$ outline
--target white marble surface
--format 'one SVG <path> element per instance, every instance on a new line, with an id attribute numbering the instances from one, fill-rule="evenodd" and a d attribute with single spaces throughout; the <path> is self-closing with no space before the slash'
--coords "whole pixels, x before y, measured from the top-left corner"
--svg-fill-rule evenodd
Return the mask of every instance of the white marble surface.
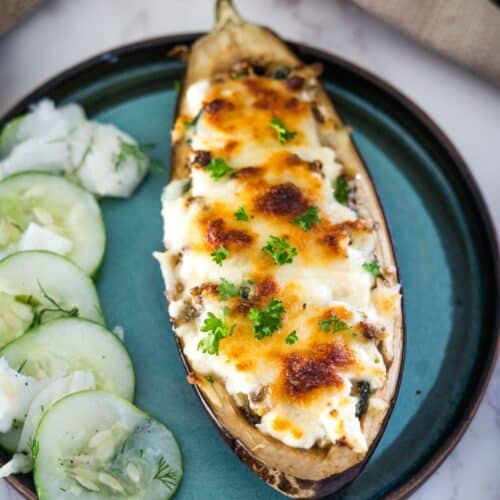
<path id="1" fill-rule="evenodd" d="M 497 227 L 500 223 L 500 157 L 497 150 L 500 140 L 500 90 L 467 71 L 424 49 L 359 9 L 347 0 L 239 0 L 240 9 L 248 17 L 271 25 L 286 37 L 320 47 L 338 54 L 376 73 L 396 86 L 421 106 L 447 133 L 471 167 L 489 205 Z M 100 51 L 125 43 L 153 36 L 208 29 L 212 20 L 212 1 L 199 0 L 52 0 L 20 26 L 0 40 L 0 114 L 32 88 L 61 70 Z M 446 461 L 414 495 L 415 499 L 491 500 L 500 498 L 500 371 L 498 367 L 477 415 L 462 440 Z M 12 500 L 21 498 L 4 483 L 0 481 L 0 500 Z"/>

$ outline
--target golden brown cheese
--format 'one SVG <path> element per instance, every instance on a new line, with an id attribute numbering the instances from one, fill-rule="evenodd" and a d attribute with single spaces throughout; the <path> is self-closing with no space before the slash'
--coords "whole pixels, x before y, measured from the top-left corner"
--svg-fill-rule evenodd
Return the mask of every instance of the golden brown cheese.
<path id="1" fill-rule="evenodd" d="M 341 441 L 359 452 L 366 449 L 356 409 L 358 398 L 353 388 L 358 381 L 368 380 L 374 389 L 384 384 L 386 369 L 376 343 L 390 333 L 390 307 L 397 300 L 398 292 L 372 295 L 374 279 L 364 266 L 375 258 L 371 221 L 358 219 L 355 212 L 337 202 L 333 195 L 334 182 L 342 168 L 335 160 L 334 152 L 321 146 L 317 129 L 323 118 L 304 92 L 306 81 L 294 75 L 284 80 L 257 77 L 239 78 L 220 78 L 203 87 L 206 91 L 191 115 L 179 117 L 174 128 L 174 140 L 188 139 L 191 145 L 190 157 L 192 180 L 184 194 L 174 182 L 163 197 L 165 225 L 174 224 L 178 229 L 174 236 L 166 229 L 166 253 L 160 258 L 171 302 L 169 310 L 184 345 L 185 353 L 197 374 L 216 376 L 246 409 L 260 418 L 259 429 L 290 445 L 306 448 Z M 253 309 L 264 310 L 272 300 L 279 301 L 284 311 L 278 328 L 269 335 L 258 339 L 249 312 Z M 199 344 L 207 334 L 202 331 L 209 313 L 223 319 L 231 333 L 220 340 L 217 354 L 203 352 Z M 271 236 L 279 237 L 296 250 L 291 262 L 279 266 L 270 254 L 262 250 Z M 246 294 L 221 300 L 218 291 L 223 279 L 236 287 L 246 286 Z M 296 221 L 311 208 L 319 218 L 306 229 Z M 216 159 L 222 159 L 229 170 L 218 178 L 212 176 L 211 167 Z M 291 135 L 283 142 L 270 121 L 277 118 Z M 227 254 L 220 263 L 214 262 L 213 253 L 222 248 Z M 235 213 L 243 207 L 249 220 L 238 219 Z"/>

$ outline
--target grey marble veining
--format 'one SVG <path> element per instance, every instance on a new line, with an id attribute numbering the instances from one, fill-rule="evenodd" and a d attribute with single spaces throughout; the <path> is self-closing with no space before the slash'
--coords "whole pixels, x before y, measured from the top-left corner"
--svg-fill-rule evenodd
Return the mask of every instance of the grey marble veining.
<path id="1" fill-rule="evenodd" d="M 498 229 L 500 222 L 500 155 L 496 152 L 500 141 L 500 90 L 487 82 L 441 57 L 426 50 L 363 11 L 347 0 L 239 0 L 239 7 L 247 18 L 271 24 L 283 36 L 331 51 L 374 72 L 394 85 L 416 102 L 444 129 L 471 167 L 488 203 Z M 0 41 L 0 114 L 6 110 L 32 88 L 65 68 L 99 52 L 129 42 L 160 35 L 208 29 L 212 22 L 212 0 L 51 0 L 39 11 Z M 500 369 L 498 367 L 476 416 L 460 443 L 443 464 L 411 498 L 420 500 L 500 500 Z M 0 500 L 19 500 L 19 496 L 0 480 Z"/>

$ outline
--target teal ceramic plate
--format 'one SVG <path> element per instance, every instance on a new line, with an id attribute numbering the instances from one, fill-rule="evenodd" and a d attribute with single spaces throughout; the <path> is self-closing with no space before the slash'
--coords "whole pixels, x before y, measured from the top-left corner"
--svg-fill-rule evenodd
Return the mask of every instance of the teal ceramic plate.
<path id="1" fill-rule="evenodd" d="M 389 86 L 347 62 L 309 48 L 295 46 L 304 59 L 324 62 L 326 87 L 345 120 L 354 129 L 354 139 L 374 179 L 392 231 L 404 289 L 407 335 L 405 368 L 398 401 L 379 445 L 362 474 L 336 498 L 362 499 L 403 496 L 418 486 L 441 462 L 458 441 L 478 406 L 494 361 L 497 341 L 495 307 L 498 296 L 495 237 L 484 204 L 461 158 L 437 127 L 415 106 Z M 166 423 L 178 437 L 184 456 L 185 474 L 177 498 L 185 500 L 233 499 L 246 500 L 281 498 L 239 462 L 218 434 L 187 383 L 168 320 L 161 276 L 151 252 L 162 248 L 162 223 L 160 217 L 160 195 L 169 172 L 152 173 L 135 195 L 127 201 L 109 200 L 102 201 L 108 244 L 98 286 L 108 325 L 124 325 L 126 342 L 137 369 L 137 404 Z M 47 95 L 59 102 L 79 101 L 93 118 L 118 125 L 143 143 L 154 143 L 153 157 L 168 164 L 169 137 L 182 65 L 167 58 L 167 50 L 177 43 L 193 41 L 192 35 L 151 40 L 106 53 L 67 71 L 39 88 L 14 108 L 1 123 L 25 110 L 29 104 Z M 13 485 L 34 499 L 29 478 L 13 479 Z"/>

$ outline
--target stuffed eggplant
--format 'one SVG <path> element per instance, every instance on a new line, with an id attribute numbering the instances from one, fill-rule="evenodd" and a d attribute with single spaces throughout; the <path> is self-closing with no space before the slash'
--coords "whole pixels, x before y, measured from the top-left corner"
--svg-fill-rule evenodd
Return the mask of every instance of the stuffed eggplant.
<path id="1" fill-rule="evenodd" d="M 345 127 L 319 82 L 320 65 L 304 65 L 282 41 L 270 31 L 241 20 L 229 0 L 219 0 L 216 9 L 217 22 L 212 32 L 193 43 L 187 57 L 187 70 L 178 105 L 178 113 L 172 133 L 173 152 L 172 179 L 162 195 L 165 252 L 157 254 L 166 286 L 170 316 L 187 373 L 208 413 L 237 456 L 270 485 L 290 497 L 319 497 L 336 491 L 356 476 L 377 442 L 396 397 L 403 352 L 403 320 L 400 289 L 394 253 L 384 217 L 374 187 Z"/>

